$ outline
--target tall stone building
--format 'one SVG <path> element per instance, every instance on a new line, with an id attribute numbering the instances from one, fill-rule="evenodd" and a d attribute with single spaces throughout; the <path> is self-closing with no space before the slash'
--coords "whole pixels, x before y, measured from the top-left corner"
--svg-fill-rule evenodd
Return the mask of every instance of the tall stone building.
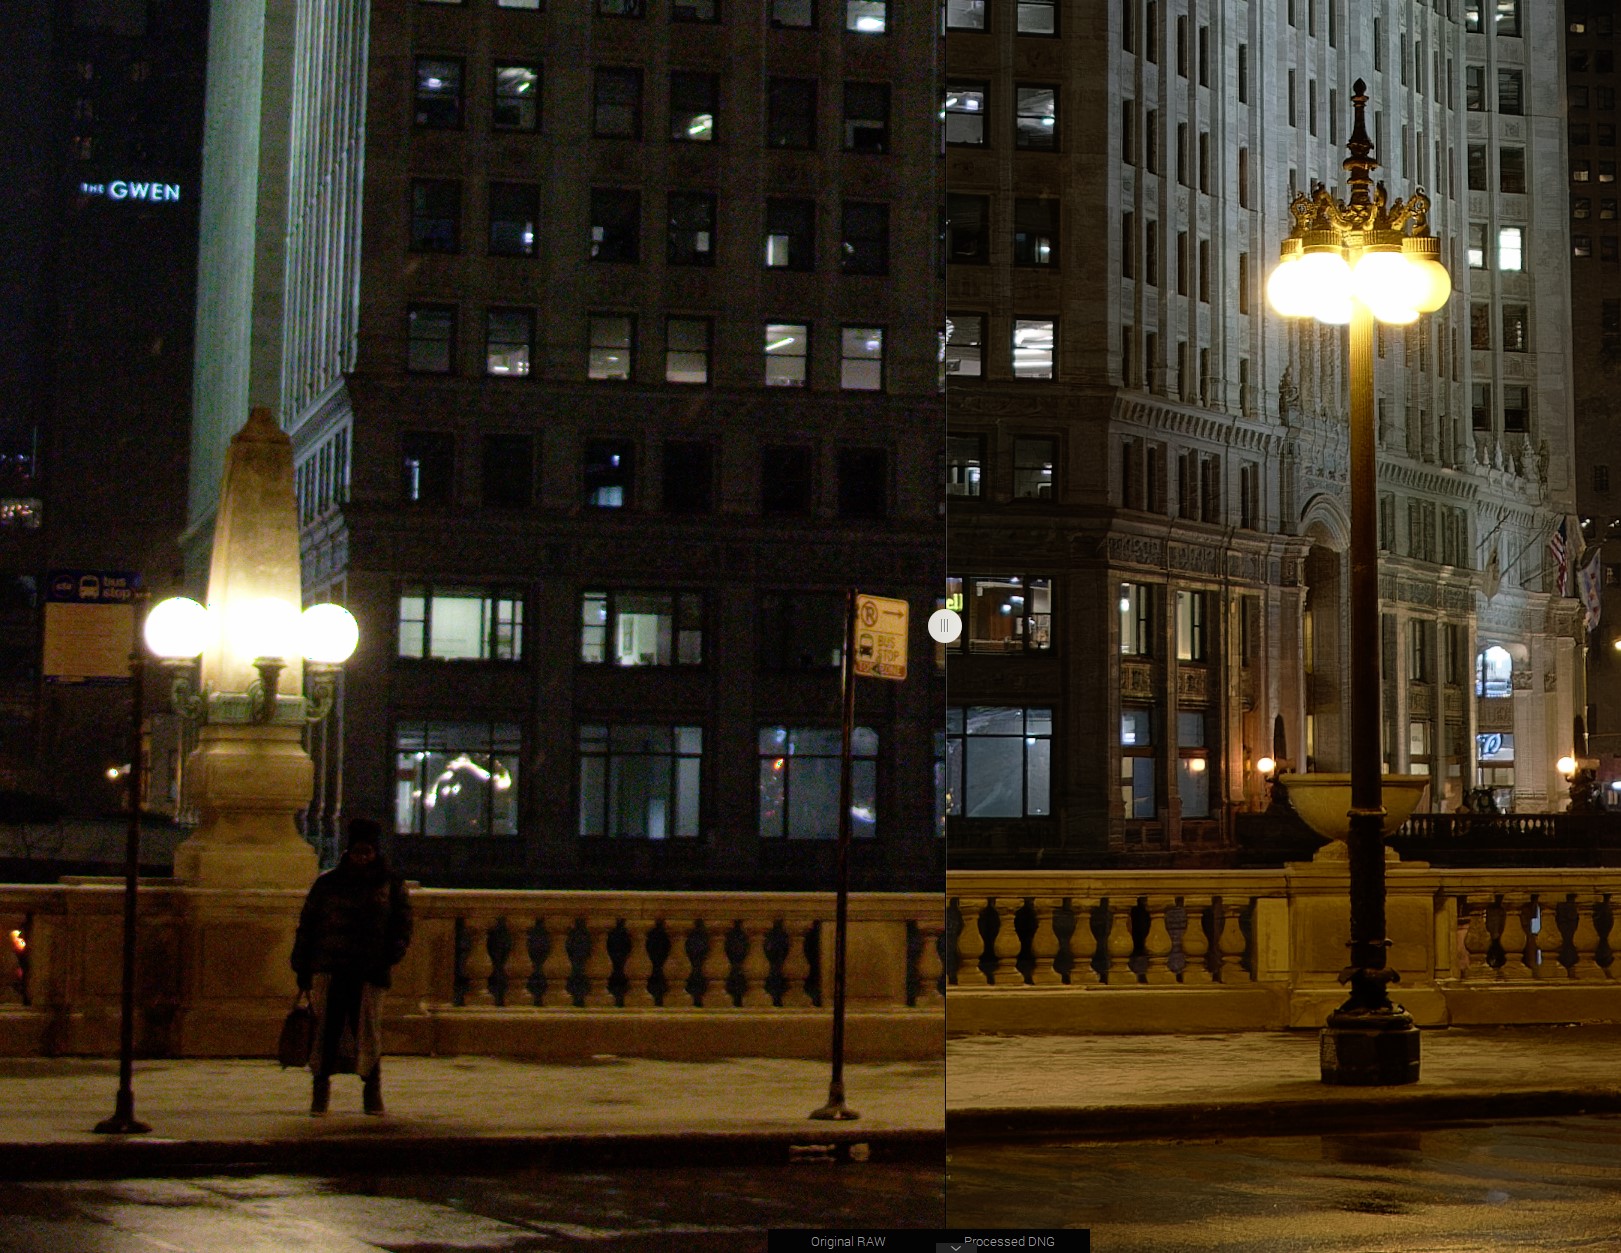
<path id="1" fill-rule="evenodd" d="M 1296 770 L 1348 770 L 1348 532 L 1345 331 L 1278 319 L 1263 303 L 1294 195 L 1323 180 L 1338 191 L 1355 79 L 1368 81 L 1370 132 L 1392 197 L 1425 188 L 1455 290 L 1448 306 L 1409 329 L 1382 329 L 1376 359 L 1386 769 L 1432 775 L 1431 806 L 1451 810 L 1467 788 L 1487 786 L 1520 811 L 1563 806 L 1555 759 L 1568 750 L 1584 678 L 1573 602 L 1553 596 L 1547 541 L 1573 505 L 1567 215 L 1563 201 L 1562 22 L 1551 8 L 1518 0 L 1348 4 L 1343 0 L 1116 0 L 1082 15 L 1055 3 L 947 0 L 949 590 L 968 627 L 950 663 L 948 828 L 954 864 L 1217 862 L 1231 849 L 1235 815 L 1264 804 L 1263 755 Z"/>
<path id="2" fill-rule="evenodd" d="M 1616 16 L 1613 4 L 1564 2 L 1571 250 L 1572 352 L 1578 367 L 1575 378 L 1576 498 L 1586 543 L 1600 547 L 1600 620 L 1589 638 L 1588 668 L 1590 749 L 1602 759 L 1601 781 L 1608 784 L 1621 777 L 1621 654 L 1612 645 L 1621 635 L 1621 458 L 1615 451 L 1621 429 L 1621 406 L 1615 394 L 1621 383 L 1621 220 L 1617 210 L 1617 129 Z"/>
<path id="3" fill-rule="evenodd" d="M 431 883 L 820 888 L 830 885 L 838 783 L 838 681 L 844 588 L 907 598 L 913 611 L 911 677 L 901 684 L 862 681 L 856 714 L 854 881 L 869 888 L 937 886 L 944 859 L 937 818 L 944 678 L 923 628 L 944 580 L 939 245 L 938 30 L 928 10 L 879 0 L 780 0 L 724 6 L 713 0 L 495 0 L 240 4 L 214 5 L 204 244 L 193 448 L 192 551 L 204 551 L 223 447 L 252 404 L 270 404 L 294 440 L 307 600 L 343 600 L 363 629 L 340 711 L 310 745 L 319 770 L 310 837 L 328 841 L 343 815 L 371 812 L 392 825 L 399 864 Z"/>
<path id="4" fill-rule="evenodd" d="M 0 245 L 0 280 L 6 314 L 0 329 L 0 792 L 47 800 L 72 816 L 117 813 L 124 785 L 106 775 L 128 761 L 128 698 L 105 687 L 49 682 L 42 665 L 44 605 L 51 573 L 129 573 L 160 592 L 177 581 L 181 555 L 175 541 L 185 516 L 187 429 L 207 5 L 204 0 L 25 0 L 0 11 L 0 42 L 12 54 L 0 101 L 9 119 L 0 147 L 8 188 L 8 228 Z M 38 805 L 8 806 L 8 813 L 49 812 Z"/>

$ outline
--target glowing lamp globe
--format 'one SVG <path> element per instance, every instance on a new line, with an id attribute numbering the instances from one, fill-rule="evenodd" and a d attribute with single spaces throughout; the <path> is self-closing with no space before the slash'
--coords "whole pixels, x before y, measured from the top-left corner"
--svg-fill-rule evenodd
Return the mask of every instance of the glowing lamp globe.
<path id="1" fill-rule="evenodd" d="M 1351 298 L 1353 293 L 1351 269 L 1338 247 L 1307 249 L 1298 263 L 1298 283 L 1306 294 L 1309 315 L 1326 324 L 1343 324 L 1349 322 L 1352 314 Z"/>
<path id="2" fill-rule="evenodd" d="M 176 660 L 193 658 L 202 652 L 209 640 L 211 621 L 207 608 L 187 597 L 171 597 L 150 609 L 142 631 L 147 645 L 156 656 Z"/>
<path id="3" fill-rule="evenodd" d="M 1402 252 L 1413 269 L 1414 305 L 1420 313 L 1434 312 L 1442 307 L 1450 296 L 1452 289 L 1449 273 L 1439 260 L 1439 240 L 1429 236 L 1411 236 L 1403 239 Z"/>
<path id="4" fill-rule="evenodd" d="M 1417 300 L 1425 284 L 1421 272 L 1397 248 L 1371 250 L 1364 253 L 1352 272 L 1353 289 L 1356 296 L 1379 321 L 1389 324 L 1404 325 L 1415 321 L 1418 315 Z"/>
<path id="5" fill-rule="evenodd" d="M 1295 254 L 1284 258 L 1269 277 L 1266 290 L 1269 304 L 1280 316 L 1293 318 L 1309 316 L 1311 311 L 1309 290 L 1300 283 L 1300 260 Z"/>
<path id="6" fill-rule="evenodd" d="M 1567 755 L 1560 757 L 1556 763 L 1556 769 L 1563 775 L 1568 778 L 1574 775 L 1577 768 L 1577 764 L 1573 757 Z"/>
<path id="7" fill-rule="evenodd" d="M 345 607 L 333 603 L 325 603 L 312 606 L 304 611 L 299 620 L 300 647 L 304 657 L 314 663 L 328 665 L 341 665 L 351 656 L 357 646 L 359 632 L 356 620 Z"/>
<path id="8" fill-rule="evenodd" d="M 1256 763 L 1257 770 L 1264 775 L 1270 775 L 1276 768 L 1276 762 L 1271 756 L 1263 756 Z"/>
<path id="9" fill-rule="evenodd" d="M 279 597 L 263 597 L 239 606 L 228 624 L 230 645 L 238 656 L 250 661 L 262 658 L 280 658 L 284 660 L 298 656 L 300 633 L 299 609 Z"/>

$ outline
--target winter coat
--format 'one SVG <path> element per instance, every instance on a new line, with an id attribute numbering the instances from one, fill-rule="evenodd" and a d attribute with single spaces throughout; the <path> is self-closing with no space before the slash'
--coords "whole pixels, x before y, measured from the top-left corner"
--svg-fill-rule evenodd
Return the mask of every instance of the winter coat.
<path id="1" fill-rule="evenodd" d="M 381 859 L 363 868 L 346 861 L 318 877 L 307 895 L 297 929 L 291 960 L 300 988 L 308 989 L 316 973 L 350 975 L 385 989 L 391 982 L 390 968 L 403 958 L 412 936 L 412 919 L 409 895 L 402 878 L 389 870 Z"/>

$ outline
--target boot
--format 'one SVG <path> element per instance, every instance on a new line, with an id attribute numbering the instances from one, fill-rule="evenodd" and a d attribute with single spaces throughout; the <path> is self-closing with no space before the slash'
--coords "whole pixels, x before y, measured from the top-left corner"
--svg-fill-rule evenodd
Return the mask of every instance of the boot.
<path id="1" fill-rule="evenodd" d="M 380 1062 L 363 1081 L 363 1114 L 381 1116 L 385 1113 L 380 1084 Z"/>
<path id="2" fill-rule="evenodd" d="M 323 1074 L 317 1074 L 313 1076 L 312 1095 L 310 1111 L 312 1116 L 322 1116 L 328 1113 L 330 1094 L 330 1076 Z"/>

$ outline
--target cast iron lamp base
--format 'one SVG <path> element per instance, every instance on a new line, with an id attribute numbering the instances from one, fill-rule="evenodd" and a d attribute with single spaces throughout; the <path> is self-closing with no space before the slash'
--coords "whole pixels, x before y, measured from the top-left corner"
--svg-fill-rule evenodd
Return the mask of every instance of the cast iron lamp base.
<path id="1" fill-rule="evenodd" d="M 1388 969 L 1349 969 L 1340 977 L 1351 984 L 1351 998 L 1330 1014 L 1320 1036 L 1321 1082 L 1345 1086 L 1390 1086 L 1417 1082 L 1420 1076 L 1420 1033 L 1409 1013 L 1388 999 L 1385 985 L 1398 979 L 1397 972 Z"/>

